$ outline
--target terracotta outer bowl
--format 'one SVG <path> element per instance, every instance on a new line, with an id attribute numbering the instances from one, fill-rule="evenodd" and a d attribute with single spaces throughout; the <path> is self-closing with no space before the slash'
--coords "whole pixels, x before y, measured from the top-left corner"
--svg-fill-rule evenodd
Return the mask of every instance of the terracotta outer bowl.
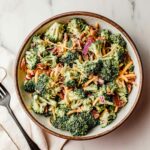
<path id="1" fill-rule="evenodd" d="M 74 11 L 76 12 L 69 12 L 57 15 L 46 20 L 36 27 L 27 37 L 24 41 L 21 47 L 16 61 L 15 76 L 15 84 L 18 97 L 22 106 L 24 110 L 31 119 L 34 122 L 41 128 L 45 131 L 56 136 L 67 139 L 76 140 L 87 140 L 96 138 L 104 135 L 109 133 L 114 130 L 118 127 L 130 116 L 138 102 L 140 95 L 142 87 L 143 79 L 143 74 L 141 62 L 137 49 L 134 43 L 125 30 L 116 23 L 113 21 L 103 16 L 94 13 L 88 12 Z M 25 92 L 24 91 L 22 87 L 25 75 L 21 69 L 20 68 L 20 64 L 21 60 L 24 55 L 25 52 L 28 48 L 31 41 L 31 39 L 34 34 L 44 32 L 48 26 L 52 23 L 56 21 L 67 22 L 70 18 L 74 18 L 72 17 L 80 17 L 84 19 L 90 24 L 94 24 L 97 22 L 99 22 L 102 28 L 106 28 L 111 30 L 112 32 L 117 33 L 121 33 L 127 43 L 127 48 L 135 66 L 135 72 L 137 76 L 136 82 L 137 84 L 133 89 L 130 95 L 129 96 L 129 101 L 127 105 L 119 112 L 117 117 L 116 120 L 105 128 L 101 128 L 100 126 L 96 127 L 89 132 L 90 133 L 85 136 L 71 136 L 71 134 L 67 132 L 57 129 L 50 125 L 49 120 L 50 119 L 41 116 L 34 113 L 29 109 L 30 103 L 31 98 L 30 95 Z"/>

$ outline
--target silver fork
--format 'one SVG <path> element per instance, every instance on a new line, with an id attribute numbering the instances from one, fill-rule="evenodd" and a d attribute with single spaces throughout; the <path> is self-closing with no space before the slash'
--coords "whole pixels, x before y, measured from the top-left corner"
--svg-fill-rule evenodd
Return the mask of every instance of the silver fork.
<path id="1" fill-rule="evenodd" d="M 4 86 L 0 83 L 0 105 L 5 106 L 12 117 L 18 126 L 24 136 L 27 141 L 27 143 L 28 143 L 31 150 L 40 150 L 40 149 L 37 145 L 37 144 L 32 141 L 32 140 L 27 134 L 17 119 L 10 107 L 10 101 L 11 97 L 9 93 Z"/>

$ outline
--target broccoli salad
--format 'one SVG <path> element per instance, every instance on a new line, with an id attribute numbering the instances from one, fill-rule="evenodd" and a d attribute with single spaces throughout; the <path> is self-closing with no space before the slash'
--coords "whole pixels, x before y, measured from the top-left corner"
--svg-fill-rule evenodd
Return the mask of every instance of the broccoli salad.
<path id="1" fill-rule="evenodd" d="M 127 51 L 127 44 L 123 37 L 119 34 L 113 33 L 107 29 L 102 29 L 98 23 L 94 25 L 90 25 L 84 20 L 80 18 L 72 18 L 69 22 L 65 23 L 55 22 L 43 33 L 33 36 L 32 41 L 21 62 L 21 68 L 25 73 L 24 86 L 24 90 L 32 95 L 31 102 L 31 109 L 38 114 L 49 118 L 51 124 L 56 128 L 70 132 L 74 136 L 85 136 L 93 128 L 98 125 L 102 128 L 104 128 L 108 125 L 117 117 L 117 113 L 127 104 L 129 95 L 135 82 L 136 76 L 134 72 L 134 67 L 133 62 Z"/>

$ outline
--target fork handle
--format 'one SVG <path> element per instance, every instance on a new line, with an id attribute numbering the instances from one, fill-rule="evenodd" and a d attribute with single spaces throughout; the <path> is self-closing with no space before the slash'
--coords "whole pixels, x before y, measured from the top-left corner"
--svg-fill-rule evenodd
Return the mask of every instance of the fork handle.
<path id="1" fill-rule="evenodd" d="M 31 150 L 40 150 L 40 149 L 37 145 L 37 144 L 33 142 L 33 141 L 28 135 L 23 128 L 17 119 L 9 105 L 7 105 L 7 107 L 8 111 L 18 126 L 24 136 L 27 141 L 27 143 L 28 143 Z"/>

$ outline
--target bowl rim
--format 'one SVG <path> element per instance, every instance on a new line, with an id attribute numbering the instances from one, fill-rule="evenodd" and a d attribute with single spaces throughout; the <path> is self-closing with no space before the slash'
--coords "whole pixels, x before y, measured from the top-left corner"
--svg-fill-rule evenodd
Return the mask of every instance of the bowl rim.
<path id="1" fill-rule="evenodd" d="M 143 71 L 142 62 L 139 53 L 135 44 L 131 38 L 125 30 L 119 25 L 110 19 L 106 17 L 95 13 L 84 11 L 69 11 L 71 12 L 67 12 L 59 14 L 49 18 L 42 22 L 29 33 L 23 42 L 23 43 L 20 49 L 19 50 L 16 60 L 15 71 L 15 87 L 18 98 L 21 105 L 26 113 L 33 122 L 46 132 L 61 138 L 72 140 L 88 140 L 97 138 L 105 135 L 113 131 L 122 125 L 129 117 L 133 112 L 134 108 L 136 107 L 138 102 L 141 95 L 142 88 L 143 82 Z M 127 115 L 116 125 L 110 129 L 102 133 L 96 134 L 97 135 L 85 136 L 69 136 L 58 133 L 53 131 L 49 129 L 43 125 L 37 120 L 36 120 L 28 110 L 25 105 L 19 89 L 18 82 L 18 73 L 19 61 L 24 48 L 26 44 L 34 33 L 38 30 L 43 26 L 50 22 L 60 18 L 70 16 L 75 16 L 73 15 L 86 16 L 93 17 L 104 21 L 116 28 L 122 33 L 130 44 L 135 54 L 138 61 L 139 68 L 140 70 L 139 74 L 141 74 L 139 89 L 134 103 Z"/>

